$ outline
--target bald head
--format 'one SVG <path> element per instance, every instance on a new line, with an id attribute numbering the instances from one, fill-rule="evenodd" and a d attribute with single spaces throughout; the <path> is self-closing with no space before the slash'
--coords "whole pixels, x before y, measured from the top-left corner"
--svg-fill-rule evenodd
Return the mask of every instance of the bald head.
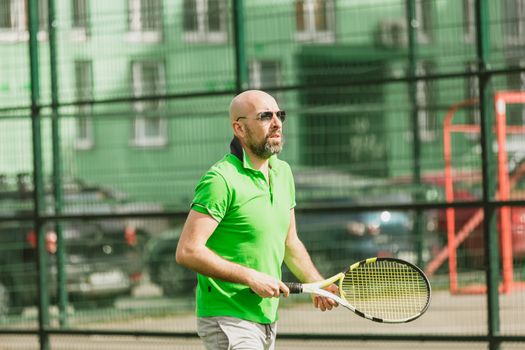
<path id="1" fill-rule="evenodd" d="M 267 93 L 259 90 L 249 90 L 236 95 L 231 103 L 229 112 L 230 116 L 230 120 L 232 123 L 240 117 L 244 117 L 260 111 L 271 110 L 278 110 L 277 104 L 274 98 Z"/>

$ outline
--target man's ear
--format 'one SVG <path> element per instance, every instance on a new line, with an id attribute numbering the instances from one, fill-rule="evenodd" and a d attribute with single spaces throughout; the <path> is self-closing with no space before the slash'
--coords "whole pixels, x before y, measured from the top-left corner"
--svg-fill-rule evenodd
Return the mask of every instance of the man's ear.
<path id="1" fill-rule="evenodd" d="M 235 136 L 236 136 L 239 138 L 244 138 L 245 132 L 245 126 L 238 122 L 234 122 L 232 125 L 233 131 Z"/>

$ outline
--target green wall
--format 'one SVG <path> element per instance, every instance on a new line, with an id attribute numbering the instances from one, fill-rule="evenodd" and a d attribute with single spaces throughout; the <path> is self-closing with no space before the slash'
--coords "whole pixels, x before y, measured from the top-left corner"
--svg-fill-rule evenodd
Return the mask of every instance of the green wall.
<path id="1" fill-rule="evenodd" d="M 85 150 L 75 148 L 75 118 L 78 114 L 75 106 L 65 106 L 60 109 L 62 116 L 61 142 L 64 155 L 63 171 L 66 175 L 115 187 L 138 199 L 160 201 L 169 206 L 187 205 L 194 185 L 201 173 L 227 152 L 231 134 L 227 116 L 229 102 L 233 95 L 213 95 L 235 89 L 235 68 L 232 27 L 230 22 L 227 41 L 217 43 L 189 42 L 184 39 L 182 25 L 182 0 L 164 0 L 161 14 L 163 23 L 162 40 L 155 42 L 137 42 L 129 39 L 127 19 L 128 1 L 90 1 L 90 35 L 87 41 L 73 41 L 71 30 L 71 1 L 57 0 L 57 29 L 60 102 L 66 103 L 75 101 L 74 61 L 91 60 L 93 65 L 94 100 L 104 102 L 93 106 L 93 147 Z M 380 160 L 385 170 L 374 174 L 370 159 L 336 165 L 345 170 L 363 169 L 360 173 L 378 176 L 409 176 L 413 169 L 409 85 L 399 79 L 408 75 L 407 47 L 387 48 L 378 41 L 379 23 L 390 20 L 405 21 L 405 0 L 389 0 L 335 1 L 334 41 L 298 41 L 295 26 L 295 1 L 277 1 L 245 0 L 245 55 L 248 64 L 254 60 L 277 61 L 280 67 L 280 85 L 300 87 L 277 93 L 279 101 L 290 117 L 285 129 L 287 141 L 282 157 L 295 166 L 305 165 L 308 135 L 316 133 L 315 127 L 305 128 L 307 116 L 343 106 L 339 115 L 351 117 L 368 108 L 381 117 L 380 131 L 372 139 L 366 130 L 353 138 L 385 149 Z M 165 102 L 159 113 L 167 120 L 167 145 L 160 147 L 138 147 L 132 143 L 134 112 L 132 103 L 126 100 L 132 97 L 131 66 L 133 61 L 156 59 L 164 63 L 165 92 L 169 96 L 208 92 L 210 96 L 176 98 Z M 454 0 L 432 1 L 432 42 L 417 44 L 417 61 L 431 62 L 434 74 L 465 71 L 467 63 L 476 60 L 475 43 L 464 40 L 463 2 Z M 365 86 L 333 87 L 318 94 L 315 104 L 304 102 L 317 92 L 313 86 L 301 86 L 313 72 L 303 68 L 298 60 L 309 53 L 317 55 L 324 83 L 354 75 L 347 66 L 380 60 L 385 68 L 382 78 L 392 80 L 380 86 L 381 101 L 360 101 Z M 29 110 L 18 112 L 4 111 L 0 120 L 0 173 L 31 171 Z M 0 53 L 3 57 L 0 78 L 0 102 L 3 107 L 29 106 L 29 82 L 27 41 L 9 43 L 0 42 Z M 436 118 L 436 139 L 422 142 L 421 161 L 423 172 L 438 172 L 443 169 L 442 150 L 442 121 L 447 108 L 452 104 L 466 98 L 467 78 L 458 77 L 433 82 L 434 96 L 431 108 Z M 501 3 L 491 2 L 492 67 L 506 67 L 509 58 L 502 46 Z M 475 168 L 480 166 L 479 149 L 474 138 L 456 137 L 454 147 L 460 165 Z M 48 42 L 43 40 L 40 46 L 42 103 L 50 102 Z M 51 169 L 49 120 L 44 125 L 45 170 Z M 506 88 L 505 77 L 495 80 L 495 87 Z M 323 98 L 323 94 L 340 95 L 331 102 Z M 336 152 L 349 152 L 348 145 L 340 145 Z"/>

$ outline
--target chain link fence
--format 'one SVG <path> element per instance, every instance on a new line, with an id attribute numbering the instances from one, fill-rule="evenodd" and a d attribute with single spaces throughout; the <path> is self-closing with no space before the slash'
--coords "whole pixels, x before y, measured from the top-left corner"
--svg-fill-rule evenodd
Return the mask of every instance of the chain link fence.
<path id="1" fill-rule="evenodd" d="M 525 179 L 525 1 L 521 0 L 126 0 L 6 0 L 0 2 L 0 344 L 0 349 L 169 348 L 201 349 L 195 333 L 194 304 L 195 274 L 176 265 L 173 253 L 199 177 L 229 150 L 228 105 L 238 91 L 260 88 L 271 93 L 288 116 L 284 129 L 286 144 L 280 157 L 291 164 L 296 181 L 298 230 L 321 273 L 332 276 L 350 261 L 378 255 L 399 257 L 417 263 L 430 275 L 434 296 L 429 312 L 416 322 L 401 326 L 372 325 L 342 310 L 319 314 L 304 297 L 283 299 L 280 314 L 278 348 L 287 349 L 333 347 L 442 349 L 446 348 L 517 349 L 525 342 Z M 283 278 L 294 278 L 284 267 Z"/>

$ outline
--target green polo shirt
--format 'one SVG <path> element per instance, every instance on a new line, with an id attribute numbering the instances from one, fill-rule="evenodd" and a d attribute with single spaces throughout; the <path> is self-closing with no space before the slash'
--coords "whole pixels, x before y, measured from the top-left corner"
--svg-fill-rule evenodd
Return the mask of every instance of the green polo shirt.
<path id="1" fill-rule="evenodd" d="M 242 155 L 229 154 L 214 165 L 201 179 L 196 188 L 192 209 L 211 216 L 220 223 L 205 245 L 225 259 L 254 269 L 281 279 L 281 266 L 284 258 L 285 242 L 290 223 L 290 211 L 295 205 L 295 192 L 292 174 L 289 165 L 273 156 L 269 160 L 269 185 L 262 172 L 254 169 L 242 151 Z M 245 285 L 228 282 L 198 274 L 197 301 L 197 317 L 230 316 L 261 323 L 271 323 L 277 320 L 278 298 L 262 298 L 253 292 Z"/>

